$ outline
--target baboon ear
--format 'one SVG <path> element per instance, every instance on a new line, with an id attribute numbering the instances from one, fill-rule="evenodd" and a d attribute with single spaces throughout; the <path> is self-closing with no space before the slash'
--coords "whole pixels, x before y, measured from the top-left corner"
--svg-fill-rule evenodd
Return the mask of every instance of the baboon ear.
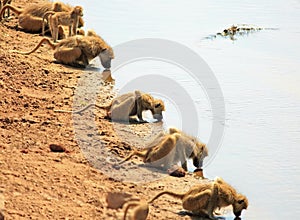
<path id="1" fill-rule="evenodd" d="M 244 203 L 244 202 L 243 198 L 242 200 L 238 200 L 238 204 L 240 204 Z"/>
<path id="2" fill-rule="evenodd" d="M 104 50 L 103 48 L 101 52 L 103 52 L 107 50 L 107 48 L 104 48 Z"/>
<path id="3" fill-rule="evenodd" d="M 157 108 L 161 106 L 161 104 L 159 103 L 155 105 L 155 108 Z"/>

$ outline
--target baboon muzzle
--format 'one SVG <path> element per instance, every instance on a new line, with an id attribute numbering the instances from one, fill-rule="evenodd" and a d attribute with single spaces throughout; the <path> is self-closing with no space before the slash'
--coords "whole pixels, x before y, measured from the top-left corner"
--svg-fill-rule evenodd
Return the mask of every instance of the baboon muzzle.
<path id="1" fill-rule="evenodd" d="M 195 157 L 193 159 L 193 165 L 197 168 L 201 168 L 203 165 L 203 161 L 199 160 L 199 158 Z"/>
<path id="2" fill-rule="evenodd" d="M 237 218 L 238 217 L 241 215 L 241 211 L 237 212 L 234 212 L 234 214 Z"/>
<path id="3" fill-rule="evenodd" d="M 155 114 L 154 113 L 153 118 L 159 121 L 162 121 L 163 117 L 163 116 L 159 114 Z"/>

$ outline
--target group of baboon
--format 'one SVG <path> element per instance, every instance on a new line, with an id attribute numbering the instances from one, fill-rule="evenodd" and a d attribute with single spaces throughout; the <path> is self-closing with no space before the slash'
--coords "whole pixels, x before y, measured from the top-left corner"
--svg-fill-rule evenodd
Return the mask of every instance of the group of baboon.
<path id="1" fill-rule="evenodd" d="M 84 25 L 83 16 L 83 8 L 80 6 L 71 7 L 73 6 L 60 2 L 45 2 L 29 5 L 21 9 L 11 5 L 11 0 L 2 0 L 0 3 L 0 20 L 6 19 L 10 16 L 11 12 L 18 17 L 19 26 L 26 32 L 39 32 L 43 35 L 48 31 L 51 35 L 53 42 L 48 37 L 43 37 L 36 47 L 28 52 L 13 51 L 22 54 L 29 55 L 38 49 L 43 43 L 47 43 L 54 51 L 54 58 L 60 63 L 76 67 L 86 67 L 92 59 L 99 56 L 101 63 L 105 69 L 109 69 L 114 55 L 112 48 L 98 35 L 94 31 L 90 30 L 86 33 L 80 28 Z M 149 210 L 149 204 L 164 194 L 166 194 L 182 200 L 182 205 L 184 209 L 191 212 L 196 215 L 200 215 L 213 219 L 217 209 L 232 205 L 234 214 L 238 218 L 241 214 L 242 210 L 247 208 L 248 204 L 248 200 L 244 195 L 237 193 L 235 189 L 227 183 L 222 178 L 217 178 L 212 181 L 204 181 L 192 187 L 186 193 L 177 193 L 165 190 L 146 202 L 129 200 L 125 202 L 125 207 L 124 220 L 126 219 L 127 212 L 129 208 L 133 207 L 130 219 L 137 220 L 146 220 Z M 197 169 L 202 168 L 204 158 L 209 155 L 207 146 L 195 137 L 191 136 L 176 128 L 169 128 L 169 132 L 162 132 L 157 134 L 144 150 L 135 150 L 128 156 L 118 163 L 119 167 L 134 156 L 142 157 L 143 162 L 160 169 L 167 171 L 174 165 L 181 164 L 181 168 L 187 172 L 187 160 L 191 159 L 194 165 Z M 59 110 L 54 110 L 57 112 L 63 112 L 76 114 L 80 114 L 89 108 L 94 106 L 105 110 L 107 119 L 118 122 L 139 123 L 145 123 L 143 116 L 144 111 L 150 110 L 154 119 L 161 122 L 163 118 L 162 112 L 165 111 L 165 106 L 163 101 L 155 98 L 149 94 L 139 91 L 135 91 L 115 97 L 108 106 L 102 106 L 95 104 L 91 104 L 77 111 Z M 68 35 L 64 34 L 67 27 Z"/>
<path id="2" fill-rule="evenodd" d="M 60 2 L 50 2 L 46 1 L 38 4 L 32 4 L 27 6 L 22 9 L 16 7 L 9 4 L 11 1 L 1 1 L 1 4 L 0 21 L 6 18 L 5 12 L 7 11 L 8 16 L 10 15 L 9 11 L 11 11 L 18 16 L 18 24 L 24 31 L 44 34 L 49 28 L 54 43 L 49 40 L 49 38 L 43 38 L 33 50 L 26 52 L 14 51 L 18 53 L 28 55 L 37 50 L 43 43 L 47 43 L 54 51 L 54 58 L 60 63 L 76 67 L 81 67 L 83 68 L 87 66 L 91 60 L 98 56 L 104 68 L 109 69 L 111 66 L 111 60 L 115 57 L 112 48 L 98 35 L 92 30 L 85 32 L 79 28 L 84 25 L 83 17 L 83 8 L 79 6 L 72 7 L 71 5 Z M 68 37 L 66 37 L 65 30 L 66 26 L 68 29 Z M 63 39 L 56 43 L 59 37 Z"/>

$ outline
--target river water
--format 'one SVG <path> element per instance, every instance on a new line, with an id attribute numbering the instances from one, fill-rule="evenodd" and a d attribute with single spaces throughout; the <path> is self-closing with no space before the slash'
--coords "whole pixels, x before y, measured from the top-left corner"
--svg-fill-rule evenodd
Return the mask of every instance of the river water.
<path id="1" fill-rule="evenodd" d="M 160 38 L 175 41 L 188 47 L 202 57 L 214 73 L 222 90 L 226 107 L 225 128 L 222 144 L 218 151 L 205 167 L 205 175 L 211 178 L 221 176 L 249 198 L 250 207 L 243 214 L 243 219 L 296 219 L 300 214 L 300 187 L 300 152 L 300 80 L 299 65 L 300 51 L 300 0 L 227 1 L 195 0 L 186 1 L 174 0 L 156 1 L 103 0 L 77 1 L 73 0 L 67 2 L 84 6 L 85 29 L 95 29 L 112 47 L 131 40 L 146 38 Z M 204 91 L 181 69 L 171 64 L 153 60 L 144 60 L 124 66 L 111 74 L 116 80 L 115 87 L 120 90 L 129 82 L 135 78 L 153 74 L 164 75 L 177 81 L 191 96 L 197 109 L 199 129 L 196 134 L 204 141 L 208 141 L 212 128 L 212 113 L 210 103 Z M 233 24 L 251 24 L 270 29 L 263 30 L 244 36 L 237 36 L 235 41 L 225 38 L 208 39 L 206 37 L 219 32 Z M 161 94 L 166 103 L 165 126 L 182 127 L 180 103 L 176 103 Z M 223 214 L 228 219 L 233 219 L 231 214 Z M 136 89 L 143 90 L 144 85 L 139 85 Z"/>

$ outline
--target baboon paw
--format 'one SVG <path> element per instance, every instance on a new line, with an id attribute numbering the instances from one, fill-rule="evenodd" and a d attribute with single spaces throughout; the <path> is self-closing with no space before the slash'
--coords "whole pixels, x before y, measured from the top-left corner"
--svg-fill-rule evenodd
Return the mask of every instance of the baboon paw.
<path id="1" fill-rule="evenodd" d="M 143 123 L 150 123 L 147 121 L 143 120 L 139 120 L 138 123 L 142 124 Z"/>

